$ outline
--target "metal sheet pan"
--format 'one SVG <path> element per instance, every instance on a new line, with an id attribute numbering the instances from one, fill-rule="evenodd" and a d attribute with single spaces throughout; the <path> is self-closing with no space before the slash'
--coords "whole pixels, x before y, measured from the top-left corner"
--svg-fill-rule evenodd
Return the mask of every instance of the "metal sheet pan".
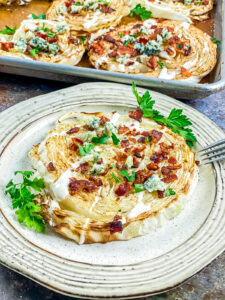
<path id="1" fill-rule="evenodd" d="M 170 80 L 166 80 L 155 78 L 149 78 L 144 76 L 118 73 L 74 66 L 69 66 L 32 61 L 28 61 L 20 59 L 0 56 L 0 72 L 2 72 L 40 78 L 56 80 L 73 83 L 77 82 L 77 77 L 91 78 L 97 80 L 104 80 L 125 83 L 130 83 L 134 80 L 137 85 L 147 87 L 181 99 L 198 99 L 203 98 L 225 88 L 225 71 L 224 67 L 225 57 L 224 45 L 225 41 L 225 16 L 224 7 L 225 5 L 223 0 L 218 0 L 215 9 L 214 36 L 221 41 L 221 46 L 218 47 L 218 61 L 216 66 L 211 75 L 211 83 L 199 84 L 187 82 Z"/>

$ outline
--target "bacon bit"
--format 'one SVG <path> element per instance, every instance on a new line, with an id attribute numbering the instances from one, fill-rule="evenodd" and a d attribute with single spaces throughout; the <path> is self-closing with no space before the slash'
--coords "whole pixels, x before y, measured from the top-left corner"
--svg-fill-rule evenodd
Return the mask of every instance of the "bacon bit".
<path id="1" fill-rule="evenodd" d="M 79 168 L 81 169 L 81 173 L 83 174 L 87 172 L 89 169 L 89 163 L 87 162 L 80 164 Z"/>
<path id="2" fill-rule="evenodd" d="M 169 157 L 168 162 L 169 163 L 174 164 L 178 163 L 177 162 L 176 158 L 172 157 Z"/>
<path id="3" fill-rule="evenodd" d="M 165 50 L 168 54 L 168 55 L 172 56 L 174 53 L 174 52 L 170 47 L 166 47 Z"/>
<path id="4" fill-rule="evenodd" d="M 150 132 L 144 131 L 140 134 L 146 137 L 151 137 L 151 136 Z"/>
<path id="5" fill-rule="evenodd" d="M 129 131 L 130 131 L 128 127 L 124 125 L 124 126 L 119 125 L 118 130 L 118 134 L 123 134 L 128 132 Z"/>
<path id="6" fill-rule="evenodd" d="M 185 68 L 183 67 L 181 67 L 181 74 L 187 77 L 191 77 L 192 75 L 192 73 Z"/>
<path id="7" fill-rule="evenodd" d="M 96 43 L 92 43 L 89 48 L 92 49 L 93 49 L 93 51 L 99 55 L 103 55 L 104 54 L 104 50 L 100 45 Z"/>
<path id="8" fill-rule="evenodd" d="M 133 156 L 133 163 L 132 168 L 137 168 L 139 165 L 140 164 L 136 156 Z"/>
<path id="9" fill-rule="evenodd" d="M 148 164 L 147 167 L 149 170 L 154 170 L 154 171 L 159 169 L 159 168 L 158 164 L 157 164 L 153 162 L 152 162 Z"/>
<path id="10" fill-rule="evenodd" d="M 101 116 L 100 119 L 100 125 L 104 125 L 105 123 L 110 121 L 110 119 L 104 116 Z"/>
<path id="11" fill-rule="evenodd" d="M 158 197 L 159 198 L 164 198 L 164 191 L 157 191 Z"/>
<path id="12" fill-rule="evenodd" d="M 106 35 L 104 35 L 104 40 L 109 42 L 114 43 L 116 42 L 116 40 L 108 34 Z"/>
<path id="13" fill-rule="evenodd" d="M 142 145 L 142 146 L 134 148 L 133 151 L 135 153 L 141 153 L 144 149 L 145 151 L 146 146 L 144 145 Z"/>
<path id="14" fill-rule="evenodd" d="M 164 166 L 161 168 L 161 171 L 163 175 L 167 175 L 172 174 L 172 173 L 170 169 Z"/>
<path id="15" fill-rule="evenodd" d="M 151 29 L 156 29 L 157 27 L 157 25 L 153 25 L 152 24 Z"/>
<path id="16" fill-rule="evenodd" d="M 131 149 L 132 148 L 128 147 L 124 149 L 124 153 L 125 151 L 126 153 L 130 151 Z"/>
<path id="17" fill-rule="evenodd" d="M 151 162 L 152 160 L 153 162 L 158 164 L 159 163 L 165 159 L 165 155 L 164 157 L 163 153 L 154 153 L 150 158 Z"/>
<path id="18" fill-rule="evenodd" d="M 134 156 L 138 158 L 141 158 L 141 155 L 138 153 L 134 153 Z"/>
<path id="19" fill-rule="evenodd" d="M 51 172 L 56 170 L 54 166 L 53 162 L 49 162 L 49 164 L 47 165 L 47 169 L 50 173 Z"/>
<path id="20" fill-rule="evenodd" d="M 145 143 L 146 142 L 146 138 L 144 137 L 140 137 L 137 141 L 140 143 Z"/>
<path id="21" fill-rule="evenodd" d="M 69 7 L 76 1 L 72 0 L 67 0 L 69 1 L 65 2 L 66 7 Z"/>
<path id="22" fill-rule="evenodd" d="M 121 221 L 120 222 L 121 217 L 117 215 L 116 215 L 113 220 L 112 222 L 109 222 L 110 230 L 110 234 L 112 234 L 118 232 L 122 232 L 123 228 L 123 225 Z"/>
<path id="23" fill-rule="evenodd" d="M 124 55 L 128 54 L 132 57 L 136 56 L 138 53 L 138 51 L 132 48 L 124 46 L 125 45 L 118 45 L 118 52 L 122 55 Z"/>
<path id="24" fill-rule="evenodd" d="M 129 61 L 124 65 L 126 66 L 130 66 L 134 64 L 134 61 Z"/>
<path id="25" fill-rule="evenodd" d="M 115 59 L 119 58 L 119 55 L 116 50 L 115 50 L 111 52 L 107 55 L 111 58 L 117 58 Z"/>
<path id="26" fill-rule="evenodd" d="M 122 140 L 120 143 L 122 148 L 127 148 L 128 147 L 130 143 L 129 140 Z"/>
<path id="27" fill-rule="evenodd" d="M 2 42 L 1 45 L 1 49 L 4 51 L 9 51 L 9 49 L 14 47 L 14 43 L 10 42 Z"/>
<path id="28" fill-rule="evenodd" d="M 115 190 L 115 194 L 119 196 L 128 196 L 128 194 L 130 190 L 130 184 L 127 182 L 126 182 L 122 184 L 119 184 L 118 188 Z"/>
<path id="29" fill-rule="evenodd" d="M 177 36 L 175 36 L 171 37 L 168 41 L 169 46 L 170 45 L 174 45 L 178 43 L 180 40 L 181 39 Z"/>
<path id="30" fill-rule="evenodd" d="M 188 56 L 189 55 L 191 51 L 191 47 L 189 45 L 188 49 L 185 49 L 184 56 Z"/>
<path id="31" fill-rule="evenodd" d="M 104 5 L 100 5 L 102 13 L 107 13 L 105 14 L 110 13 L 111 13 L 115 11 L 116 10 L 110 7 L 106 4 L 102 4 Z"/>
<path id="32" fill-rule="evenodd" d="M 51 43 L 49 44 L 57 42 L 58 39 L 56 37 L 54 38 L 48 38 L 48 43 Z"/>
<path id="33" fill-rule="evenodd" d="M 73 195 L 78 191 L 82 191 L 91 192 L 95 191 L 98 187 L 91 182 L 87 180 L 78 180 L 75 178 L 70 178 L 69 187 L 69 191 L 71 195 Z"/>
<path id="34" fill-rule="evenodd" d="M 147 66 L 153 70 L 155 70 L 156 69 L 158 65 L 157 61 L 156 56 L 151 56 L 149 60 L 148 62 L 147 60 Z"/>
<path id="35" fill-rule="evenodd" d="M 159 143 L 161 152 L 165 154 L 169 154 L 169 151 L 167 145 L 164 143 Z"/>
<path id="36" fill-rule="evenodd" d="M 203 1 L 202 2 L 203 5 L 208 5 L 209 4 L 209 0 L 205 0 Z"/>
<path id="37" fill-rule="evenodd" d="M 137 41 L 138 43 L 147 44 L 148 40 L 148 39 L 140 37 Z"/>
<path id="38" fill-rule="evenodd" d="M 78 127 L 74 127 L 72 128 L 65 133 L 69 134 L 77 133 L 80 129 L 79 127 Z"/>
<path id="39" fill-rule="evenodd" d="M 86 123 L 83 127 L 85 129 L 89 131 L 93 131 L 96 130 L 92 127 L 89 127 Z"/>
<path id="40" fill-rule="evenodd" d="M 197 160 L 195 161 L 196 165 L 199 165 L 200 163 L 201 162 Z"/>
<path id="41" fill-rule="evenodd" d="M 119 163 L 125 163 L 126 160 L 128 156 L 127 155 L 127 154 L 120 152 L 119 151 L 116 155 L 115 160 Z"/>
<path id="42" fill-rule="evenodd" d="M 140 184 L 144 183 L 147 179 L 153 175 L 153 172 L 148 170 L 141 170 L 137 171 L 135 175 L 135 179 L 134 182 L 138 184 Z"/>
<path id="43" fill-rule="evenodd" d="M 173 182 L 178 179 L 177 175 L 175 174 L 169 174 L 168 176 L 163 178 L 162 181 L 165 183 L 169 183 Z"/>
<path id="44" fill-rule="evenodd" d="M 88 179 L 94 183 L 94 185 L 98 186 L 98 187 L 103 185 L 103 183 L 101 179 L 93 177 L 91 177 Z"/>
<path id="45" fill-rule="evenodd" d="M 138 141 L 134 138 L 129 136 L 128 139 L 130 141 L 134 143 L 136 143 Z"/>
<path id="46" fill-rule="evenodd" d="M 167 27 L 167 30 L 170 32 L 174 32 L 174 28 L 170 27 Z"/>
<path id="47" fill-rule="evenodd" d="M 169 165 L 166 167 L 170 170 L 176 170 L 181 169 L 182 165 L 180 164 L 178 165 L 171 165 L 173 166 Z"/>
<path id="48" fill-rule="evenodd" d="M 138 121 L 138 122 L 142 122 L 142 118 L 143 114 L 142 110 L 138 107 L 135 111 L 129 111 L 129 117 Z"/>
<path id="49" fill-rule="evenodd" d="M 69 145 L 69 149 L 75 151 L 78 149 L 78 145 L 77 144 L 83 145 L 83 141 L 77 138 L 72 138 L 72 143 Z"/>
<path id="50" fill-rule="evenodd" d="M 142 24 L 135 24 L 132 28 L 132 29 L 136 29 L 142 27 Z"/>
<path id="51" fill-rule="evenodd" d="M 154 143 L 158 142 L 161 138 L 163 134 L 163 133 L 156 130 L 152 130 L 151 132 L 151 136 L 153 140 Z"/>
<path id="52" fill-rule="evenodd" d="M 121 170 L 127 170 L 129 168 L 125 165 L 126 164 L 122 165 Z M 126 178 L 125 179 L 126 181 Z"/>

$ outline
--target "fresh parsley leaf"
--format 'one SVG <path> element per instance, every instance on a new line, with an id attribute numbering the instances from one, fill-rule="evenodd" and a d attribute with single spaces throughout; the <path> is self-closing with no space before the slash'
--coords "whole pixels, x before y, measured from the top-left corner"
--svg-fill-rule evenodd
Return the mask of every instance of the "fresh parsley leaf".
<path id="1" fill-rule="evenodd" d="M 121 212 L 123 210 L 119 209 L 118 212 Z"/>
<path id="2" fill-rule="evenodd" d="M 162 115 L 161 115 L 159 111 L 153 109 L 153 104 L 154 106 L 155 102 L 150 95 L 148 91 L 146 91 L 142 97 L 139 95 L 136 89 L 136 86 L 133 82 L 132 86 L 133 88 L 133 92 L 136 97 L 138 103 L 143 113 L 143 117 L 147 117 L 151 118 L 156 122 L 162 124 L 163 124 L 168 127 L 175 133 L 179 134 L 180 135 L 185 139 L 188 146 L 191 147 L 193 146 L 193 142 L 197 141 L 196 137 L 192 131 L 188 126 L 192 125 L 191 121 L 186 116 L 182 114 L 182 109 L 172 109 L 168 117 L 167 118 Z"/>
<path id="3" fill-rule="evenodd" d="M 9 182 L 6 186 L 6 190 L 5 193 L 10 195 L 12 202 L 13 209 L 17 209 L 16 213 L 18 221 L 26 226 L 38 231 L 39 232 L 44 232 L 45 228 L 45 223 L 43 217 L 39 214 L 38 214 L 41 210 L 40 204 L 33 202 L 36 196 L 32 193 L 32 189 L 39 192 L 44 188 L 44 180 L 36 177 L 31 181 L 31 176 L 33 175 L 33 171 L 17 171 L 13 174 L 21 174 L 23 181 L 15 184 L 12 179 Z"/>
<path id="4" fill-rule="evenodd" d="M 33 19 L 43 19 L 41 20 L 46 19 L 46 16 L 44 12 L 42 12 L 42 14 L 41 12 L 39 16 L 36 16 L 36 15 L 32 13 L 31 15 Z"/>
<path id="5" fill-rule="evenodd" d="M 137 193 L 138 193 L 144 190 L 143 184 L 135 184 L 134 186 L 136 194 Z"/>
<path id="6" fill-rule="evenodd" d="M 110 168 L 116 167 L 116 164 L 113 164 L 109 165 L 109 169 Z"/>
<path id="7" fill-rule="evenodd" d="M 77 2 L 76 1 L 75 6 L 81 6 L 83 5 L 79 2 Z"/>
<path id="8" fill-rule="evenodd" d="M 211 38 L 211 39 L 213 43 L 214 43 L 218 46 L 222 45 L 221 44 L 221 41 L 217 39 L 214 37 Z"/>
<path id="9" fill-rule="evenodd" d="M 152 138 L 147 136 L 146 138 L 146 142 L 151 142 L 152 140 Z"/>
<path id="10" fill-rule="evenodd" d="M 108 6 L 110 6 L 110 2 L 109 2 L 105 0 L 98 0 L 98 2 Z"/>
<path id="11" fill-rule="evenodd" d="M 40 50 L 37 48 L 35 48 L 29 51 L 29 52 L 31 56 L 31 57 L 35 57 L 39 52 L 40 54 Z"/>
<path id="12" fill-rule="evenodd" d="M 4 30 L 0 31 L 1 34 L 13 35 L 15 32 L 17 28 L 17 26 L 15 26 L 12 28 L 10 28 L 10 27 L 6 25 Z"/>
<path id="13" fill-rule="evenodd" d="M 121 174 L 125 177 L 126 177 L 129 182 L 133 182 L 135 177 L 135 173 L 133 170 L 130 176 L 129 173 L 125 170 L 121 170 Z"/>
<path id="14" fill-rule="evenodd" d="M 87 38 L 86 36 L 79 36 L 80 41 L 83 43 L 84 43 Z"/>
<path id="15" fill-rule="evenodd" d="M 161 62 L 159 61 L 157 62 L 160 68 L 163 69 L 164 68 L 164 64 Z"/>
<path id="16" fill-rule="evenodd" d="M 183 45 L 178 44 L 176 45 L 177 49 L 181 50 L 182 46 Z"/>
<path id="17" fill-rule="evenodd" d="M 172 195 L 175 195 L 177 193 L 171 188 L 169 188 L 166 193 L 165 196 L 168 197 Z"/>
<path id="18" fill-rule="evenodd" d="M 105 134 L 104 134 L 100 137 L 93 137 L 91 141 L 95 144 L 105 144 L 110 137 Z"/>
<path id="19" fill-rule="evenodd" d="M 130 14 L 128 15 L 131 17 L 133 17 L 134 14 L 140 17 L 142 19 L 140 20 L 145 20 L 151 18 L 152 14 L 152 12 L 151 11 L 147 11 L 146 8 L 141 6 L 141 4 L 137 4 L 135 8 L 131 10 Z"/>
<path id="20" fill-rule="evenodd" d="M 120 181 L 113 172 L 112 174 L 111 172 L 111 175 L 118 184 Z"/>
<path id="21" fill-rule="evenodd" d="M 86 144 L 83 148 L 79 143 L 78 145 L 79 151 L 81 156 L 85 156 L 87 154 L 94 148 L 94 145 L 92 144 Z"/>
<path id="22" fill-rule="evenodd" d="M 113 143 L 114 145 L 118 145 L 120 141 L 118 137 L 117 138 L 116 134 L 112 133 L 112 137 Z"/>
<path id="23" fill-rule="evenodd" d="M 120 38 L 124 37 L 123 36 L 123 33 L 119 33 Z"/>
<path id="24" fill-rule="evenodd" d="M 197 1 L 193 3 L 196 3 L 194 4 L 202 5 L 202 1 Z"/>
<path id="25" fill-rule="evenodd" d="M 51 32 L 48 32 L 47 36 L 51 38 L 55 38 L 55 34 Z"/>

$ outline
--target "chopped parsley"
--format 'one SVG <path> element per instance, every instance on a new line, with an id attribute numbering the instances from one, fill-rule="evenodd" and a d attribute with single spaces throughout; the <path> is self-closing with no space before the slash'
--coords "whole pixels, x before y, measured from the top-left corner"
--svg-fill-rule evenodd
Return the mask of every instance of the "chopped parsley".
<path id="1" fill-rule="evenodd" d="M 103 4 L 104 5 L 110 6 L 110 2 L 109 2 L 105 0 L 98 0 L 98 2 Z"/>
<path id="2" fill-rule="evenodd" d="M 46 16 L 44 12 L 43 12 L 38 15 L 40 16 L 36 16 L 36 15 L 32 13 L 31 15 L 33 19 L 43 19 L 41 20 L 46 19 Z"/>
<path id="3" fill-rule="evenodd" d="M 113 172 L 112 174 L 111 172 L 111 175 L 118 184 L 120 181 Z"/>
<path id="4" fill-rule="evenodd" d="M 143 96 L 140 96 L 137 91 L 134 81 L 132 85 L 133 89 L 133 94 L 134 94 L 141 109 L 143 113 L 143 117 L 147 117 L 151 118 L 156 122 L 164 125 L 170 128 L 173 132 L 178 134 L 183 137 L 186 141 L 187 145 L 192 148 L 194 142 L 197 141 L 196 137 L 192 131 L 193 130 L 187 127 L 193 124 L 191 122 L 187 116 L 182 114 L 183 110 L 181 109 L 172 109 L 168 117 L 167 118 L 160 114 L 160 112 L 152 108 L 155 103 L 155 100 L 152 100 L 152 98 L 149 93 L 149 91 L 146 91 Z"/>
<path id="5" fill-rule="evenodd" d="M 87 38 L 86 36 L 80 36 L 78 37 L 83 44 Z"/>
<path id="6" fill-rule="evenodd" d="M 113 143 L 114 145 L 118 145 L 120 141 L 118 137 L 117 138 L 116 134 L 112 133 L 112 137 Z"/>
<path id="7" fill-rule="evenodd" d="M 183 45 L 178 44 L 176 45 L 177 49 L 181 50 L 182 46 Z"/>
<path id="8" fill-rule="evenodd" d="M 169 188 L 166 193 L 165 196 L 168 197 L 172 195 L 175 195 L 177 193 L 171 188 Z"/>
<path id="9" fill-rule="evenodd" d="M 126 177 L 129 182 L 133 182 L 135 178 L 135 173 L 136 172 L 132 171 L 130 176 L 129 173 L 125 170 L 121 170 L 121 174 L 125 177 Z"/>
<path id="10" fill-rule="evenodd" d="M 130 14 L 128 15 L 131 17 L 135 16 L 134 15 L 134 14 L 140 17 L 142 19 L 140 20 L 145 20 L 151 18 L 152 14 L 152 12 L 151 11 L 147 11 L 146 8 L 141 6 L 141 4 L 137 4 L 135 8 L 131 10 Z"/>
<path id="11" fill-rule="evenodd" d="M 6 25 L 4 30 L 0 31 L 1 34 L 13 35 L 15 32 L 17 28 L 17 26 L 15 26 L 12 28 L 10 28 L 10 27 Z"/>
<path id="12" fill-rule="evenodd" d="M 109 165 L 109 169 L 110 168 L 116 167 L 116 164 L 113 164 Z"/>
<path id="13" fill-rule="evenodd" d="M 40 50 L 37 48 L 35 48 L 29 51 L 29 52 L 31 56 L 31 57 L 35 57 L 39 52 L 40 54 Z"/>
<path id="14" fill-rule="evenodd" d="M 44 187 L 44 180 L 36 177 L 31 181 L 31 176 L 33 175 L 33 171 L 17 171 L 13 174 L 21 174 L 23 181 L 19 183 L 14 183 L 12 178 L 6 186 L 5 194 L 9 194 L 12 200 L 13 209 L 18 209 L 16 210 L 17 220 L 22 223 L 27 227 L 29 227 L 40 232 L 45 232 L 45 223 L 43 217 L 38 213 L 41 211 L 41 207 L 39 203 L 34 203 L 35 196 L 32 192 L 32 190 L 39 192 L 41 192 Z"/>
<path id="15" fill-rule="evenodd" d="M 95 144 L 105 144 L 110 137 L 105 134 L 104 134 L 100 137 L 93 137 L 91 141 Z"/>
<path id="16" fill-rule="evenodd" d="M 79 151 L 81 156 L 85 156 L 87 154 L 94 148 L 94 145 L 92 144 L 86 144 L 83 148 L 79 143 L 78 145 Z"/>
<path id="17" fill-rule="evenodd" d="M 144 190 L 143 184 L 135 184 L 134 186 L 136 194 L 137 193 L 138 193 Z"/>
<path id="18" fill-rule="evenodd" d="M 161 62 L 159 61 L 157 62 L 160 68 L 163 69 L 164 68 L 164 64 Z"/>
<path id="19" fill-rule="evenodd" d="M 221 41 L 217 39 L 214 37 L 211 38 L 211 39 L 213 43 L 214 43 L 218 46 L 221 45 Z"/>
<path id="20" fill-rule="evenodd" d="M 124 37 L 123 36 L 123 33 L 119 33 L 120 38 Z"/>

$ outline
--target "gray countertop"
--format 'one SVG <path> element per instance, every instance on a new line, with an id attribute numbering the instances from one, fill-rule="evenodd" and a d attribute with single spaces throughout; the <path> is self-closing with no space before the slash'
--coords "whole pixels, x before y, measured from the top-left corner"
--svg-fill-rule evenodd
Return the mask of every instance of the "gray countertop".
<path id="1" fill-rule="evenodd" d="M 182 285 L 166 293 L 151 297 L 143 298 L 145 299 L 162 300 L 160 299 L 195 300 L 201 299 L 208 300 L 225 300 L 225 252 L 209 265 Z M 2 74 L 0 72 L 0 111 L 1 111 L 19 102 L 29 98 L 70 86 L 69 84 L 24 77 Z M 0 300 L 59 300 L 68 300 L 72 298 L 64 296 L 51 291 L 26 278 L 0 265 Z M 206 115 L 225 131 L 225 90 L 216 94 L 200 100 L 190 101 L 183 101 Z M 77 83 L 87 82 L 87 79 L 78 79 Z"/>

